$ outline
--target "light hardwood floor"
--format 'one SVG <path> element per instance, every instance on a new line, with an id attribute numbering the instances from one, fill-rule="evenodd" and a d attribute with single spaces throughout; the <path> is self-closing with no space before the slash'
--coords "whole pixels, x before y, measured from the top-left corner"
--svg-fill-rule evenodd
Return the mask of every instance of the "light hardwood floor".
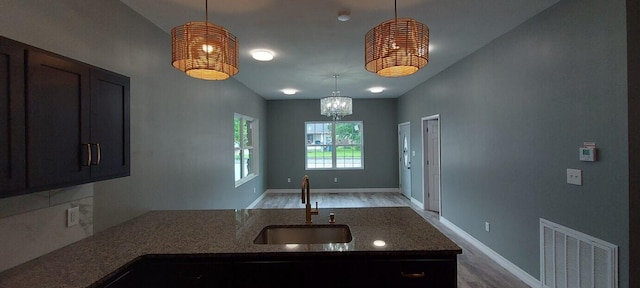
<path id="1" fill-rule="evenodd" d="M 312 193 L 312 202 L 317 201 L 320 208 L 347 208 L 370 207 L 411 207 L 428 222 L 437 228 L 462 248 L 463 252 L 458 258 L 458 288 L 472 287 L 509 288 L 530 287 L 509 272 L 465 240 L 440 223 L 438 214 L 420 209 L 411 203 L 406 197 L 398 193 Z M 304 208 L 299 194 L 274 193 L 268 194 L 252 208 Z"/>

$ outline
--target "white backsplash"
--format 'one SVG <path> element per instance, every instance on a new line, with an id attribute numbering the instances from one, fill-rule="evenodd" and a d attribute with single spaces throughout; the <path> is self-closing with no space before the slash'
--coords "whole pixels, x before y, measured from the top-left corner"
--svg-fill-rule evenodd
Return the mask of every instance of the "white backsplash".
<path id="1" fill-rule="evenodd" d="M 87 237 L 93 235 L 93 184 L 86 184 L 77 186 L 8 198 L 0 199 L 0 255 L 0 272 Z M 79 225 L 67 227 L 66 209 L 78 206 L 80 211 Z"/>

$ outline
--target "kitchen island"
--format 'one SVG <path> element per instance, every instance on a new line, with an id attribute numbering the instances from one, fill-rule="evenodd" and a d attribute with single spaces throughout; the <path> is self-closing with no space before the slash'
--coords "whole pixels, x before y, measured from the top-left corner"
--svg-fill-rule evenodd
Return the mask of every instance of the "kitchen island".
<path id="1" fill-rule="evenodd" d="M 347 243 L 288 245 L 253 244 L 254 239 L 264 227 L 276 224 L 304 224 L 305 210 L 301 209 L 200 210 L 153 211 L 21 265 L 0 273 L 0 287 L 102 287 L 119 277 L 126 275 L 134 267 L 157 267 L 151 274 L 164 275 L 174 270 L 195 281 L 209 276 L 202 273 L 216 272 L 216 277 L 228 276 L 232 279 L 246 275 L 240 280 L 253 279 L 259 280 L 272 275 L 293 281 L 308 281 L 301 286 L 308 287 L 313 286 L 312 279 L 339 277 L 363 276 L 385 288 L 384 280 L 378 281 L 376 277 L 388 272 L 399 277 L 413 279 L 443 276 L 450 278 L 446 287 L 455 287 L 456 256 L 462 252 L 458 246 L 409 208 L 395 208 L 374 208 L 320 209 L 319 215 L 313 216 L 314 223 L 323 224 L 328 223 L 330 211 L 335 214 L 337 224 L 347 224 L 350 228 L 353 240 Z M 278 276 L 274 275 L 287 269 L 303 269 L 302 273 L 284 273 Z M 384 241 L 384 246 L 375 246 L 373 241 Z M 141 277 L 147 277 L 149 273 L 144 272 Z M 186 276 L 183 271 L 193 271 Z M 389 271 L 396 268 L 401 270 Z"/>

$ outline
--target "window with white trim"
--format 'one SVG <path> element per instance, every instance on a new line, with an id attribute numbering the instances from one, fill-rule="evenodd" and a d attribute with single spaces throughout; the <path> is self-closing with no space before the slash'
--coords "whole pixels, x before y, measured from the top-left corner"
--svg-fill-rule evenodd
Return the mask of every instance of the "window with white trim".
<path id="1" fill-rule="evenodd" d="M 237 187 L 258 175 L 258 167 L 257 163 L 258 157 L 258 120 L 247 116 L 235 113 L 234 116 L 234 164 L 235 186 Z"/>
<path id="2" fill-rule="evenodd" d="M 363 121 L 334 121 L 332 122 L 305 122 L 305 135 L 306 139 L 305 156 L 305 167 L 307 170 L 318 169 L 364 169 L 363 152 Z"/>

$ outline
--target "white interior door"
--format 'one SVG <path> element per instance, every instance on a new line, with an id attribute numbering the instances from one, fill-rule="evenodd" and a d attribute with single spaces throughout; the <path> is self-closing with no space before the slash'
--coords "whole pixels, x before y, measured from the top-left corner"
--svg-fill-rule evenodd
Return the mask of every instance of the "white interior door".
<path id="1" fill-rule="evenodd" d="M 440 202 L 440 166 L 439 135 L 439 122 L 438 118 L 433 120 L 428 120 L 427 125 L 428 129 L 427 133 L 428 153 L 428 204 L 428 210 L 439 212 Z"/>
<path id="2" fill-rule="evenodd" d="M 403 123 L 398 126 L 398 136 L 399 158 L 400 181 L 400 185 L 401 191 L 403 195 L 410 199 L 411 197 L 411 163 L 410 140 L 410 123 Z"/>

